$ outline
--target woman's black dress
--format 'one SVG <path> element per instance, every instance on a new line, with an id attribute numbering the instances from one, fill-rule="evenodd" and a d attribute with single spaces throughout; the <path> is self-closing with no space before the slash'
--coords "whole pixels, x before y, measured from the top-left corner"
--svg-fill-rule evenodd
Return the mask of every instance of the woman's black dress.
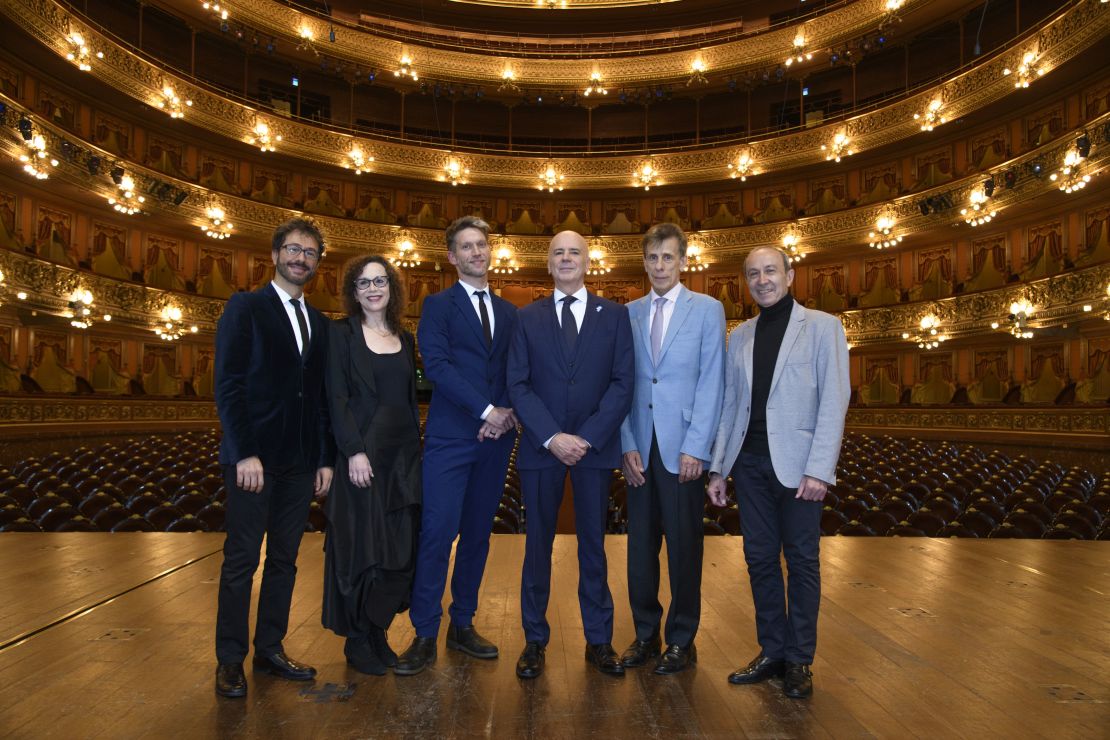
<path id="1" fill-rule="evenodd" d="M 351 341 L 351 363 L 368 363 L 372 371 L 377 402 L 366 437 L 373 477 L 369 488 L 358 488 L 349 481 L 347 456 L 340 451 L 334 474 L 334 482 L 325 506 L 328 522 L 325 545 L 325 577 L 322 619 L 324 626 L 343 636 L 366 636 L 371 624 L 387 630 L 395 614 L 409 608 L 420 522 L 421 473 L 418 413 L 414 405 L 414 370 L 407 346 L 392 354 L 375 354 L 367 348 L 361 336 Z"/>

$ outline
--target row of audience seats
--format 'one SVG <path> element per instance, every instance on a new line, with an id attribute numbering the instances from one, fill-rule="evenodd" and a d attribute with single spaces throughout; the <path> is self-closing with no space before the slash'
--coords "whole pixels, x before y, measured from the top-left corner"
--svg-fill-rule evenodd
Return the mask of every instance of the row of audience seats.
<path id="1" fill-rule="evenodd" d="M 1053 461 L 1037 463 L 1022 455 L 1015 458 L 970 446 L 847 434 L 838 467 L 838 482 L 828 490 L 820 525 L 823 535 L 1075 539 L 1110 539 L 1110 475 L 1100 478 L 1081 468 L 1066 469 Z M 226 491 L 217 458 L 219 432 L 209 431 L 133 440 L 28 459 L 9 468 L 0 467 L 0 531 L 138 531 L 206 532 L 223 531 Z M 492 531 L 499 533 L 524 533 L 526 520 L 514 448 Z M 707 535 L 741 535 L 742 527 L 732 479 L 727 480 L 728 505 L 718 508 L 707 501 L 702 525 Z M 621 534 L 627 531 L 627 486 L 620 471 L 614 471 L 609 493 L 608 533 Z M 305 531 L 323 531 L 327 523 L 321 505 L 313 501 Z"/>

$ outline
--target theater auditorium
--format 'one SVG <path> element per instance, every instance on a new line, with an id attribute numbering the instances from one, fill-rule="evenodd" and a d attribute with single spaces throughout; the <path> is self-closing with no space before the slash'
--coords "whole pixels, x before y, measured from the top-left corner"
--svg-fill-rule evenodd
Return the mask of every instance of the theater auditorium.
<path id="1" fill-rule="evenodd" d="M 1110 1 L 1075 0 L 0 0 L 0 611 L 0 735 L 13 738 L 248 737 L 512 738 L 1105 737 L 1110 718 L 1110 274 Z M 529 517 L 513 451 L 497 510 L 475 626 L 502 650 L 498 660 L 474 660 L 440 645 L 438 661 L 415 677 L 363 675 L 345 662 L 343 639 L 321 626 L 327 517 L 319 500 L 307 512 L 285 647 L 319 672 L 313 682 L 294 683 L 251 672 L 245 700 L 213 695 L 213 643 L 228 493 L 218 454 L 222 432 L 216 405 L 216 326 L 231 296 L 264 287 L 275 277 L 269 237 L 277 225 L 299 215 L 316 221 L 328 247 L 303 295 L 313 308 L 343 318 L 343 264 L 365 254 L 383 255 L 401 275 L 404 327 L 416 334 L 425 299 L 457 281 L 443 232 L 457 217 L 475 216 L 490 224 L 489 290 L 519 308 L 551 294 L 547 247 L 556 233 L 573 230 L 588 244 L 587 290 L 622 305 L 651 292 L 640 240 L 657 223 L 677 224 L 690 242 L 681 284 L 722 304 L 728 332 L 759 315 L 743 271 L 752 249 L 774 245 L 789 257 L 795 301 L 838 318 L 847 336 L 851 394 L 839 460 L 821 512 L 821 606 L 811 699 L 785 699 L 779 682 L 732 686 L 727 675 L 759 652 L 736 487 L 729 478 L 725 506 L 706 500 L 698 663 L 673 677 L 632 668 L 622 680 L 600 674 L 583 661 L 573 498 L 564 495 L 555 537 L 546 672 L 531 682 L 513 673 L 521 632 L 521 572 Z M 605 542 L 617 650 L 634 637 L 626 573 L 629 485 L 619 468 L 610 477 Z M 422 420 L 434 391 L 417 349 L 416 392 Z M 407 615 L 397 616 L 388 640 L 399 653 L 415 636 Z M 660 601 L 669 600 L 664 556 Z"/>

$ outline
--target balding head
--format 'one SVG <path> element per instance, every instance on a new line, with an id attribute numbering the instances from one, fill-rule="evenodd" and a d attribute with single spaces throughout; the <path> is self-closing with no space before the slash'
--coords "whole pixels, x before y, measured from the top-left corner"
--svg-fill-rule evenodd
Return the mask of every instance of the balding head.
<path id="1" fill-rule="evenodd" d="M 573 231 L 562 231 L 555 235 L 550 242 L 548 256 L 548 272 L 553 276 L 556 288 L 567 294 L 574 293 L 583 286 L 586 270 L 589 260 L 587 242 L 581 234 Z"/>

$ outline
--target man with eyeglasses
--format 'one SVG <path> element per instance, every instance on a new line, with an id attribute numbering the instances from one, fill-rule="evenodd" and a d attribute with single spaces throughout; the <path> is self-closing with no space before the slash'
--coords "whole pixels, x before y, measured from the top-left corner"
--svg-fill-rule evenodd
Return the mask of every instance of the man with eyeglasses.
<path id="1" fill-rule="evenodd" d="M 296 558 L 313 494 L 323 496 L 330 486 L 335 452 L 324 391 L 328 333 L 327 319 L 304 300 L 303 287 L 315 274 L 325 248 L 319 228 L 309 219 L 295 218 L 278 226 L 272 237 L 273 281 L 251 293 L 236 293 L 228 300 L 216 330 L 215 395 L 222 431 L 219 457 L 227 489 L 224 555 L 219 588 L 216 627 L 216 694 L 231 698 L 245 696 L 247 688 L 242 663 L 248 651 L 250 605 L 253 577 L 259 564 L 262 541 L 266 537 L 267 549 L 257 611 L 253 670 L 296 681 L 313 681 L 316 671 L 287 657 L 283 647 L 296 571 Z"/>
<path id="2" fill-rule="evenodd" d="M 507 353 L 516 322 L 516 307 L 490 291 L 487 275 L 491 260 L 487 223 L 477 217 L 465 216 L 452 223 L 445 232 L 448 260 L 456 268 L 458 280 L 451 288 L 425 298 L 418 330 L 418 343 L 426 374 L 435 386 L 428 411 L 424 443 L 422 523 L 410 612 L 416 636 L 393 670 L 399 675 L 416 675 L 436 660 L 442 605 L 452 544 L 458 537 L 451 587 L 452 600 L 446 646 L 481 660 L 498 658 L 498 648 L 478 633 L 473 624 L 494 518 L 500 502 L 517 422 L 509 401 L 506 384 Z"/>

